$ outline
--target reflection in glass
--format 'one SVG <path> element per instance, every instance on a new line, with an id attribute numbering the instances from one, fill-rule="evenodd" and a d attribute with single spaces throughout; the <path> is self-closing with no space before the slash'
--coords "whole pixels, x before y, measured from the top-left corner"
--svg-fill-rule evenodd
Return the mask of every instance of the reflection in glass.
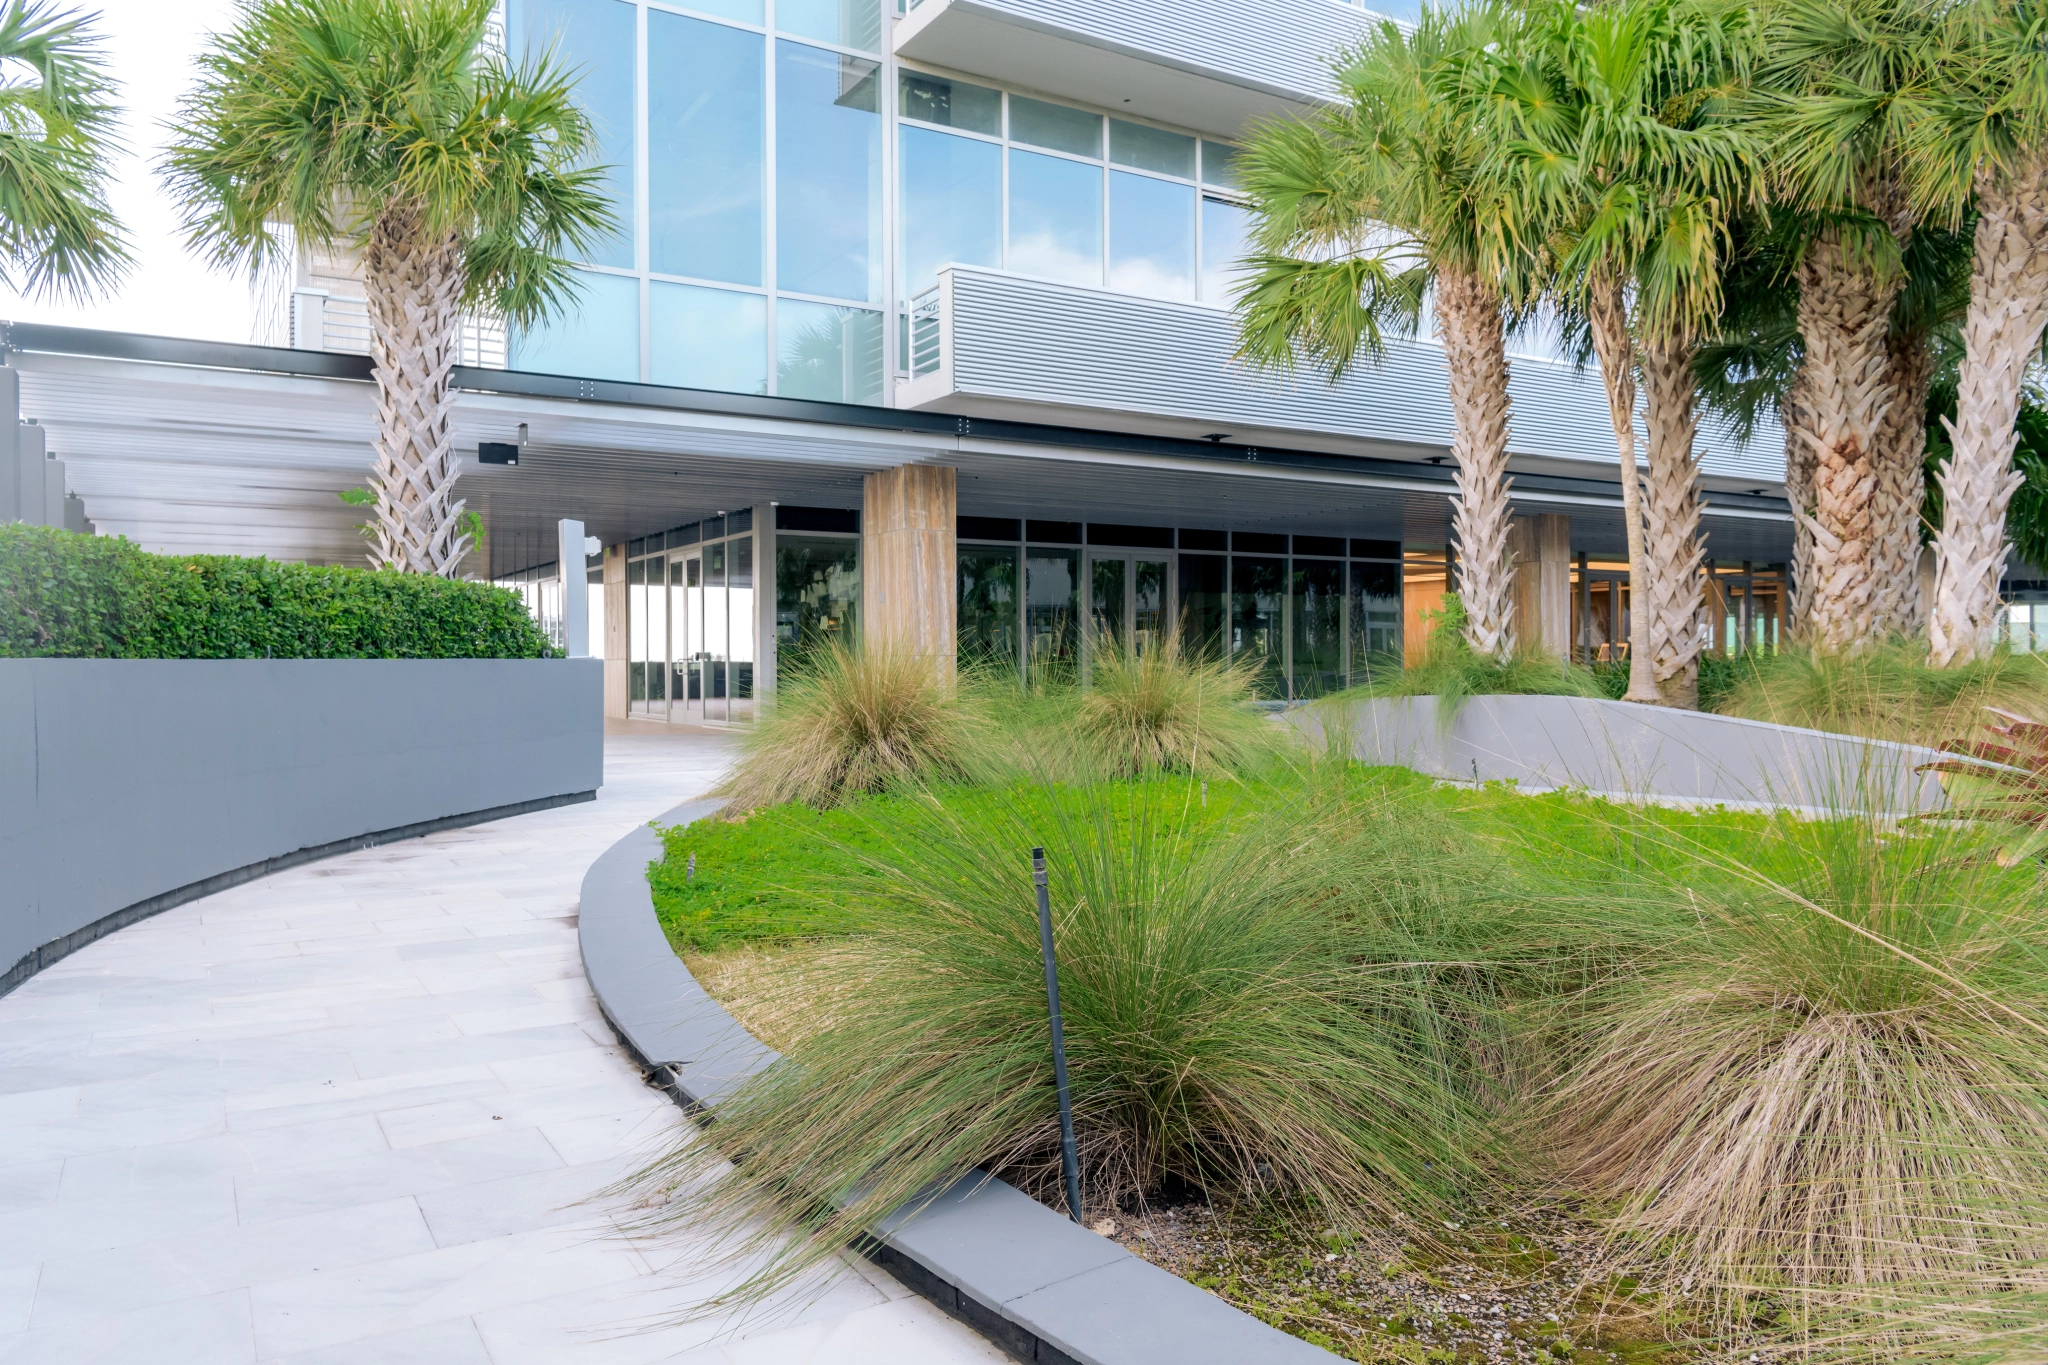
<path id="1" fill-rule="evenodd" d="M 1239 205 L 1205 196 L 1201 202 L 1202 225 L 1201 299 L 1210 304 L 1229 305 L 1231 294 L 1243 274 L 1241 262 L 1245 254 L 1249 219 L 1247 211 Z"/>
<path id="2" fill-rule="evenodd" d="M 668 562 L 668 582 L 667 591 L 671 645 L 668 693 L 673 714 L 682 715 L 692 694 L 688 687 L 687 661 L 689 652 L 688 609 L 684 557 L 672 554 Z M 601 646 L 595 656 L 602 657 Z"/>
<path id="3" fill-rule="evenodd" d="M 1025 633 L 1029 682 L 1069 682 L 1075 679 L 1079 550 L 1031 547 L 1026 550 Z"/>
<path id="4" fill-rule="evenodd" d="M 688 0 L 688 8 L 704 13 L 758 26 L 765 23 L 765 9 L 764 0 Z"/>
<path id="5" fill-rule="evenodd" d="M 1018 613 L 1017 591 L 1018 551 L 1013 547 L 996 548 L 961 545 L 956 556 L 958 583 L 957 658 L 962 669 L 982 665 L 1014 675 L 1018 666 L 1017 649 Z"/>
<path id="6" fill-rule="evenodd" d="M 512 347 L 511 368 L 531 372 L 626 381 L 639 380 L 639 283 L 634 277 L 577 271 L 578 299 L 559 316 L 538 328 L 517 334 Z"/>
<path id="7" fill-rule="evenodd" d="M 1010 149 L 1010 212 L 1007 269 L 1080 284 L 1100 285 L 1102 278 L 1101 170 L 1094 166 L 1020 150 Z"/>
<path id="8" fill-rule="evenodd" d="M 1120 558 L 1098 558 L 1090 556 L 1090 649 L 1123 651 L 1127 647 L 1125 614 L 1127 586 L 1127 562 Z"/>
<path id="9" fill-rule="evenodd" d="M 1225 575 L 1227 560 L 1221 555 L 1184 554 L 1179 559 L 1179 582 L 1178 627 L 1182 636 L 1182 647 L 1189 657 L 1220 658 L 1224 654 L 1227 599 Z"/>
<path id="10" fill-rule="evenodd" d="M 761 35 L 656 10 L 648 11 L 649 67 L 661 76 L 649 84 L 649 183 L 650 266 L 654 271 L 752 285 L 762 284 L 765 153 L 765 73 Z"/>
<path id="11" fill-rule="evenodd" d="M 514 0 L 510 17 L 514 45 L 533 61 L 550 52 L 558 67 L 576 76 L 574 97 L 593 122 L 599 143 L 594 162 L 607 168 L 601 191 L 612 206 L 619 229 L 589 252 L 589 263 L 633 269 L 636 59 L 636 7 L 624 0 Z"/>
<path id="12" fill-rule="evenodd" d="M 655 556 L 646 561 L 646 627 L 645 646 L 647 695 L 650 713 L 666 715 L 666 687 L 669 653 L 669 624 L 665 562 L 661 556 Z"/>
<path id="13" fill-rule="evenodd" d="M 1109 283 L 1112 288 L 1163 298 L 1192 299 L 1194 291 L 1195 193 L 1193 187 L 1120 171 L 1110 171 L 1110 238 Z"/>
<path id="14" fill-rule="evenodd" d="M 901 68 L 899 75 L 899 112 L 901 117 L 1000 137 L 1002 128 L 1002 96 L 997 90 Z"/>
<path id="15" fill-rule="evenodd" d="M 745 536 L 727 542 L 728 558 L 728 619 L 730 674 L 728 720 L 748 720 L 753 714 L 755 663 L 755 641 L 757 614 L 753 576 L 753 537 Z"/>
<path id="16" fill-rule="evenodd" d="M 1350 566 L 1351 682 L 1366 683 L 1379 671 L 1398 671 L 1401 667 L 1401 589 L 1400 566 L 1393 564 L 1354 563 Z"/>
<path id="17" fill-rule="evenodd" d="M 879 302 L 881 297 L 882 144 L 878 104 L 880 68 L 876 63 L 785 41 L 777 42 L 777 288 L 793 292 Z"/>
<path id="18" fill-rule="evenodd" d="M 704 718 L 708 720 L 728 720 L 728 622 L 726 580 L 727 555 L 725 543 L 716 543 L 704 547 L 704 586 L 698 598 L 705 627 L 703 643 L 704 680 Z"/>
<path id="19" fill-rule="evenodd" d="M 1078 155 L 1099 158 L 1102 154 L 1101 116 L 1069 107 L 1040 101 L 1012 94 L 1009 99 L 1010 137 L 1014 141 Z"/>
<path id="20" fill-rule="evenodd" d="M 880 51 L 881 11 L 879 0 L 777 0 L 776 21 L 780 30 L 825 42 L 871 52 Z"/>
<path id="21" fill-rule="evenodd" d="M 880 404 L 883 390 L 882 315 L 875 311 L 783 299 L 777 304 L 777 394 L 784 396 L 835 402 Z"/>
<path id="22" fill-rule="evenodd" d="M 1168 628 L 1166 612 L 1168 576 L 1168 563 L 1162 560 L 1135 560 L 1133 564 L 1133 587 L 1131 635 L 1133 653 L 1142 658 L 1157 648 Z"/>
<path id="23" fill-rule="evenodd" d="M 1284 639 L 1282 634 L 1287 561 L 1281 558 L 1231 557 L 1230 649 L 1233 660 L 1247 660 L 1254 671 L 1254 686 L 1261 696 L 1284 696 Z"/>
<path id="24" fill-rule="evenodd" d="M 815 538 L 778 534 L 775 541 L 777 669 L 780 676 L 798 675 L 815 652 L 835 644 L 852 647 L 856 636 L 860 591 L 858 539 L 852 538 Z"/>
<path id="25" fill-rule="evenodd" d="M 939 267 L 951 263 L 998 267 L 1002 264 L 1001 179 L 1001 147 L 991 143 L 908 126 L 900 128 L 899 176 L 901 191 L 902 278 L 898 286 L 906 300 L 934 284 Z"/>
<path id="26" fill-rule="evenodd" d="M 1190 136 L 1112 118 L 1110 122 L 1110 160 L 1114 163 L 1189 179 L 1196 178 L 1196 139 Z"/>
<path id="27" fill-rule="evenodd" d="M 1290 694 L 1294 697 L 1319 697 L 1343 689 L 1345 661 L 1343 607 L 1345 588 L 1345 565 L 1340 561 L 1297 559 L 1293 561 L 1290 608 L 1292 640 Z"/>
<path id="28" fill-rule="evenodd" d="M 627 665 L 629 701 L 636 709 L 641 709 L 647 697 L 646 665 L 647 613 L 645 595 L 647 560 L 633 560 L 627 565 L 626 588 L 628 639 Z"/>
<path id="29" fill-rule="evenodd" d="M 767 310 L 764 296 L 656 281 L 650 284 L 650 380 L 657 384 L 755 394 L 767 393 Z"/>
<path id="30" fill-rule="evenodd" d="M 1236 164 L 1240 149 L 1227 144 L 1206 140 L 1202 142 L 1202 180 L 1206 183 L 1227 188 L 1239 188 L 1240 182 Z"/>

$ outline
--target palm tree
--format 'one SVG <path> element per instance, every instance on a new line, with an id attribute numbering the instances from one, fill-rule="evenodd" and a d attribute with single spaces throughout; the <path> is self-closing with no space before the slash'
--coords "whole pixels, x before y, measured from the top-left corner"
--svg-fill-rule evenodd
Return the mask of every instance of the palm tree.
<path id="1" fill-rule="evenodd" d="M 2037 0 L 1968 0 L 1946 19 L 1935 59 L 1906 112 L 1907 162 L 1915 196 L 1926 211 L 1956 225 L 1974 207 L 1972 282 L 1963 329 L 1956 418 L 1949 426 L 1953 452 L 1938 470 L 1944 510 L 1935 538 L 1936 578 L 1928 628 L 1933 663 L 1956 666 L 1982 657 L 1992 646 L 1998 605 L 1997 589 L 2009 551 L 2007 505 L 2024 480 L 2013 460 L 2024 380 L 2048 326 L 2048 10 Z"/>
<path id="2" fill-rule="evenodd" d="M 1696 707 L 1703 598 L 1694 352 L 1722 308 L 1720 282 L 1732 217 L 1754 195 L 1754 170 L 1743 131 L 1708 117 L 1743 64 L 1751 41 L 1748 15 L 1738 7 L 1679 0 L 1628 0 L 1582 9 L 1566 0 L 1535 5 L 1524 43 L 1502 51 L 1493 81 L 1502 133 L 1493 143 L 1525 192 L 1531 220 L 1551 222 L 1558 241 L 1557 293 L 1584 314 L 1606 387 L 1620 466 L 1632 596 L 1629 700 Z M 1644 506 L 1635 452 L 1634 412 L 1639 368 L 1647 401 L 1649 498 Z"/>
<path id="3" fill-rule="evenodd" d="M 219 265 L 261 270 L 299 244 L 360 254 L 372 327 L 371 351 L 379 398 L 373 564 L 452 577 L 471 544 L 453 488 L 460 469 L 449 439 L 450 382 L 463 308 L 488 308 L 521 327 L 546 317 L 574 297 L 575 277 L 566 254 L 586 252 L 614 223 L 601 191 L 602 169 L 585 165 L 595 145 L 591 124 L 572 99 L 571 80 L 547 58 L 514 66 L 482 46 L 493 0 L 249 0 L 236 25 L 200 57 L 201 83 L 179 106 L 164 173 L 190 239 Z"/>
<path id="4" fill-rule="evenodd" d="M 1898 548 L 1902 470 L 1883 451 L 1887 430 L 1899 439 L 1917 418 L 1918 408 L 1888 427 L 1891 408 L 1921 391 L 1910 346 L 1894 359 L 1891 344 L 1893 307 L 1907 279 L 1902 254 L 1917 221 L 1903 178 L 1901 137 L 1912 92 L 1925 76 L 1936 14 L 1932 0 L 1776 0 L 1765 29 L 1766 61 L 1744 110 L 1770 144 L 1782 206 L 1805 219 L 1805 240 L 1794 271 L 1803 354 L 1803 428 L 1795 434 L 1813 449 L 1811 581 L 1802 589 L 1812 641 L 1822 649 L 1854 649 L 1880 636 L 1896 613 L 1886 609 L 1892 588 L 1881 580 Z"/>
<path id="5" fill-rule="evenodd" d="M 1448 368 L 1458 497 L 1452 514 L 1466 642 L 1478 653 L 1505 660 L 1515 646 L 1507 467 L 1509 404 L 1504 313 L 1522 301 L 1528 261 L 1508 230 L 1503 201 L 1479 175 L 1486 154 L 1463 66 L 1500 34 L 1495 12 L 1475 6 L 1457 14 L 1427 8 L 1411 33 L 1383 21 L 1337 63 L 1343 103 L 1304 122 L 1268 124 L 1252 141 L 1238 164 L 1252 204 L 1254 257 L 1238 296 L 1241 357 L 1256 365 L 1288 369 L 1304 358 L 1336 380 L 1361 358 L 1377 360 L 1387 330 L 1414 330 L 1428 296 Z"/>
<path id="6" fill-rule="evenodd" d="M 0 11 L 0 62 L 34 77 L 0 82 L 0 283 L 27 293 L 83 298 L 116 284 L 131 260 L 121 230 L 106 199 L 116 115 L 104 54 L 87 17 L 31 0 L 9 0 Z"/>

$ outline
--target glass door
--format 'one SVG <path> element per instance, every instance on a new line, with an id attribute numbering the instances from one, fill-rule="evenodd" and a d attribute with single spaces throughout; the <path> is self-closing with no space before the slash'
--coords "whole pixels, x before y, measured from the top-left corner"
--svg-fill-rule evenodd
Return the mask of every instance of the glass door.
<path id="1" fill-rule="evenodd" d="M 689 615 L 685 559 L 681 555 L 670 557 L 668 568 L 668 601 L 670 654 L 668 690 L 671 720 L 687 719 L 691 693 L 688 682 L 689 652 Z"/>
<path id="2" fill-rule="evenodd" d="M 1147 558 L 1135 553 L 1090 550 L 1088 571 L 1089 599 L 1089 627 L 1086 647 L 1090 650 L 1116 648 L 1127 657 L 1142 657 L 1158 647 L 1170 626 L 1169 607 L 1170 598 L 1169 561 L 1163 558 Z"/>
<path id="3" fill-rule="evenodd" d="M 685 647 L 683 652 L 686 685 L 685 700 L 689 719 L 702 719 L 704 701 L 705 615 L 703 600 L 703 566 L 702 555 L 690 555 L 686 561 L 684 586 L 685 616 Z"/>
<path id="4" fill-rule="evenodd" d="M 704 548 L 704 585 L 701 598 L 705 631 L 703 643 L 704 677 L 703 718 L 708 721 L 729 720 L 727 561 L 727 545 L 717 542 Z"/>
<path id="5" fill-rule="evenodd" d="M 667 681 L 670 669 L 669 620 L 666 562 L 662 556 L 653 556 L 646 561 L 645 611 L 647 626 L 645 643 L 646 714 L 664 720 L 668 718 Z"/>

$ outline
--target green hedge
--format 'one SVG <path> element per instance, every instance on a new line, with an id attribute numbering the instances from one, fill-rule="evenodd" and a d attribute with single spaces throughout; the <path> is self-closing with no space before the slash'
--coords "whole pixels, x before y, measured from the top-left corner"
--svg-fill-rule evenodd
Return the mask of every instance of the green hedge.
<path id="1" fill-rule="evenodd" d="M 513 592 L 487 585 L 388 571 L 317 567 L 230 556 L 166 556 L 147 553 L 129 541 L 19 524 L 0 527 L 0 657 L 235 658 L 544 658 L 558 654 Z"/>

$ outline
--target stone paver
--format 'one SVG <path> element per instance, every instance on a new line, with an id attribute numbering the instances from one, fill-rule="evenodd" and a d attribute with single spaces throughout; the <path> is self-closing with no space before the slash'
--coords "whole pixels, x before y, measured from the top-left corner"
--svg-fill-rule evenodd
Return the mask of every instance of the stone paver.
<path id="1" fill-rule="evenodd" d="M 1004 1360 L 989 1344 L 864 1262 L 735 1324 L 675 1323 L 675 1315 L 708 1287 L 687 1246 L 632 1244 L 613 1231 L 601 1191 L 682 1120 L 618 1047 L 582 979 L 574 930 L 578 885 L 590 861 L 630 828 L 711 786 L 729 751 L 725 737 L 635 724 L 607 736 L 606 783 L 597 801 L 372 849 L 288 871 L 179 908 L 93 944 L 0 999 L 0 1362 L 325 1365 L 687 1361 L 723 1365 L 913 1365 Z"/>

